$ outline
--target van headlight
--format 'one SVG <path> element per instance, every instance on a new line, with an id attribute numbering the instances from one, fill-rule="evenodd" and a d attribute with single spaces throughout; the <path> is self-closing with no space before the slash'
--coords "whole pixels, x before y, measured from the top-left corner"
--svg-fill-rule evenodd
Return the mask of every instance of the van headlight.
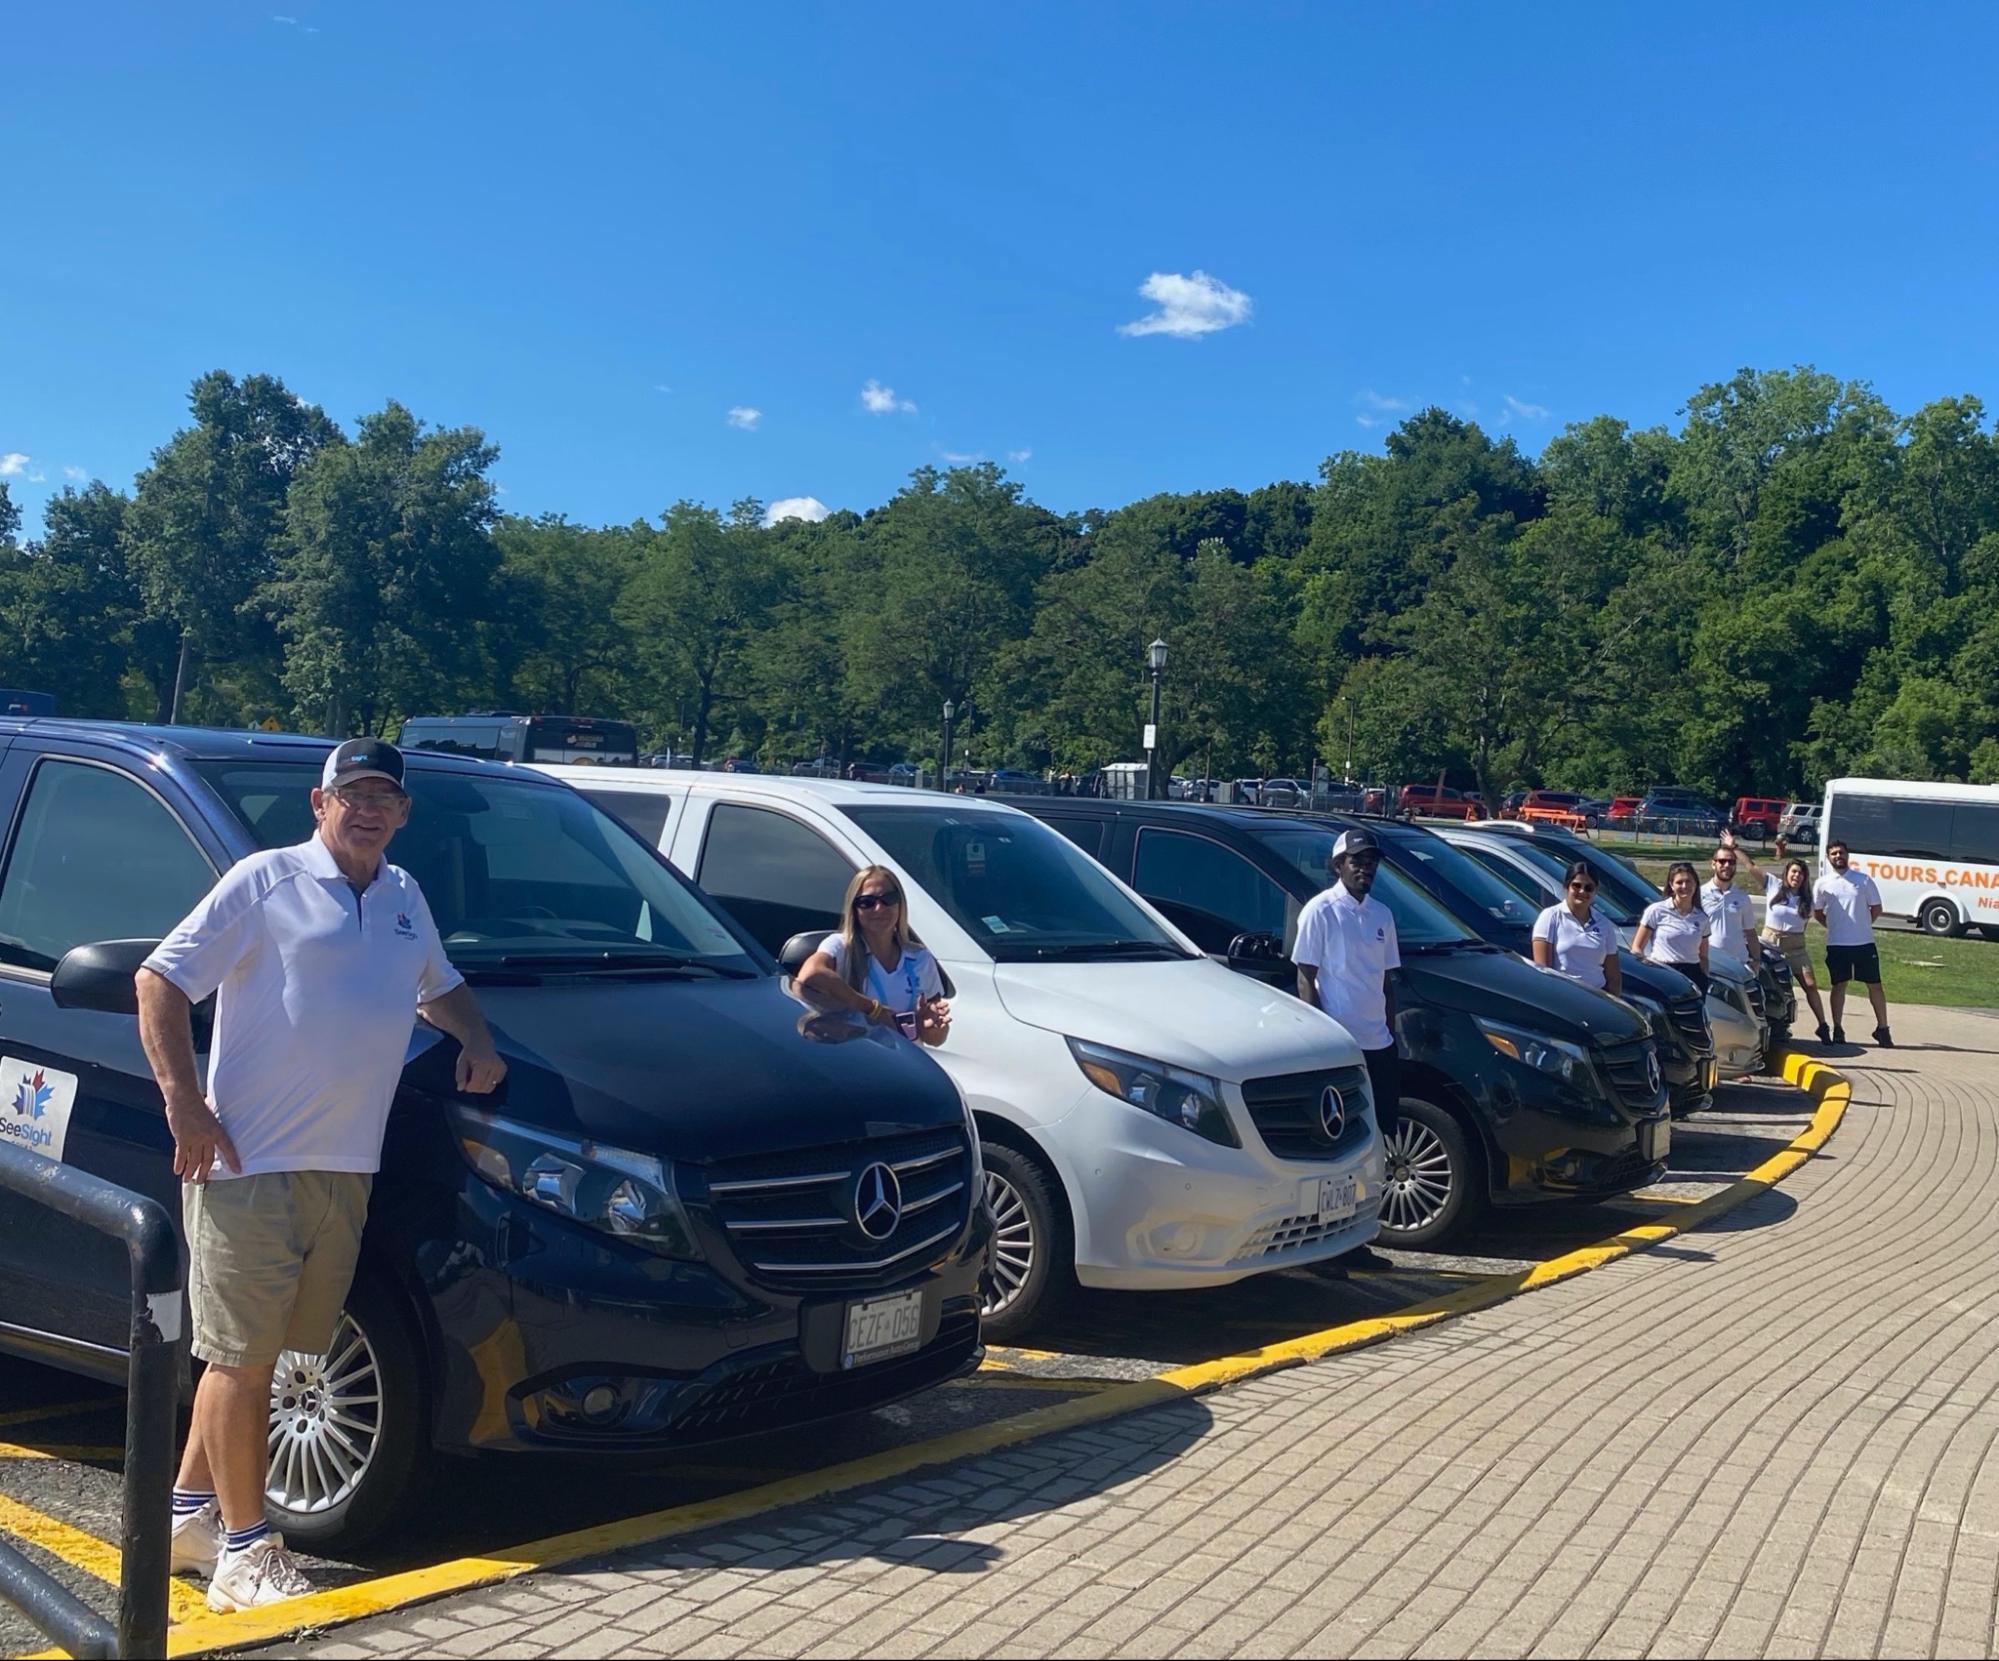
<path id="1" fill-rule="evenodd" d="M 1595 1085 L 1595 1074 L 1587 1052 L 1578 1045 L 1499 1022 L 1475 1017 L 1475 1023 L 1493 1049 L 1511 1059 L 1580 1087 Z"/>
<path id="2" fill-rule="evenodd" d="M 569 1219 L 669 1257 L 699 1261 L 703 1256 L 673 1183 L 670 1168 L 659 1157 L 589 1140 L 576 1139 L 454 1102 L 448 1106 L 454 1134 L 471 1167 L 487 1182 Z"/>
<path id="3" fill-rule="evenodd" d="M 1234 1148 L 1241 1145 L 1222 1103 L 1219 1081 L 1146 1058 L 1070 1037 L 1066 1041 L 1082 1072 L 1100 1090 L 1218 1144 Z"/>

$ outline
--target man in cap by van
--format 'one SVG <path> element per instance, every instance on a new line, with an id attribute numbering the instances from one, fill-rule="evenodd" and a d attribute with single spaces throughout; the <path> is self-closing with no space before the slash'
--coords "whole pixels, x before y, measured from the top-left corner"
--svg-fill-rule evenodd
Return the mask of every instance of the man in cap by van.
<path id="1" fill-rule="evenodd" d="M 210 1573 L 209 1608 L 223 1612 L 275 1602 L 312 1589 L 265 1516 L 272 1373 L 281 1351 L 325 1354 L 350 1288 L 386 1122 L 417 1016 L 459 1041 L 455 1083 L 462 1092 L 491 1092 L 506 1072 L 473 995 L 448 961 L 418 883 L 383 855 L 410 812 L 401 752 L 377 739 L 353 739 L 332 750 L 310 799 L 318 830 L 301 845 L 257 853 L 235 865 L 147 959 L 137 976 L 141 1037 L 164 1099 L 183 1191 L 195 1355 L 207 1364 L 196 1393 L 191 1430 L 173 1497 L 172 1570 Z M 191 1007 L 214 993 L 217 998 L 207 1094 L 202 1091 L 191 1034 Z"/>
<path id="2" fill-rule="evenodd" d="M 1359 1045 L 1366 1061 L 1379 1130 L 1385 1143 L 1393 1133 L 1398 1115 L 1400 1069 L 1393 1029 L 1392 989 L 1387 975 L 1401 966 L 1394 917 L 1385 905 L 1369 896 L 1380 865 L 1380 844 L 1372 830 L 1357 828 L 1342 832 L 1333 845 L 1331 864 L 1335 882 L 1302 907 L 1292 957 L 1297 972 L 1300 996 L 1340 1022 Z M 1340 1259 L 1347 1265 L 1393 1266 L 1365 1247 Z"/>

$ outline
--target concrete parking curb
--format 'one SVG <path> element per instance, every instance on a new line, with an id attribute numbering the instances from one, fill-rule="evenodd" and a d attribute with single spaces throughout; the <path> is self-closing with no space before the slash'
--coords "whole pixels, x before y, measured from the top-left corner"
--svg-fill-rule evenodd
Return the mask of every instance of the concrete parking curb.
<path id="1" fill-rule="evenodd" d="M 1387 1316 L 1365 1319 L 1044 1407 L 1011 1418 L 761 1486 L 719 1499 L 678 1506 L 605 1525 L 549 1537 L 488 1556 L 470 1557 L 313 1594 L 262 1610 L 192 1619 L 169 1634 L 169 1656 L 208 1654 L 278 1640 L 559 1566 L 745 1519 L 1141 1410 L 1202 1395 L 1243 1380 L 1379 1343 L 1562 1282 L 1686 1233 L 1768 1191 L 1821 1149 L 1840 1123 L 1850 1099 L 1850 1085 L 1839 1073 L 1810 1058 L 1787 1053 L 1780 1064 L 1783 1078 L 1810 1094 L 1816 1105 L 1810 1125 L 1787 1146 L 1719 1193 L 1678 1210 L 1670 1221 L 1640 1226 L 1517 1273 L 1485 1277 L 1458 1290 Z"/>

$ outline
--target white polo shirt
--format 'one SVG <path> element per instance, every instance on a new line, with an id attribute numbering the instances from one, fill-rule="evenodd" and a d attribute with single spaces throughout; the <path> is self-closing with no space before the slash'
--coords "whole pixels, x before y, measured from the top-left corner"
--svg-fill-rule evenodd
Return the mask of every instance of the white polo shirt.
<path id="1" fill-rule="evenodd" d="M 1752 924 L 1754 907 L 1751 895 L 1739 885 L 1732 884 L 1725 890 L 1711 879 L 1700 890 L 1701 905 L 1711 922 L 1710 948 L 1748 957 L 1747 940 Z"/>
<path id="2" fill-rule="evenodd" d="M 1372 898 L 1357 901 L 1341 882 L 1308 900 L 1301 911 L 1292 956 L 1293 964 L 1315 968 L 1320 1007 L 1345 1027 L 1363 1051 L 1391 1048 L 1395 1041 L 1387 1021 L 1385 973 L 1401 966 L 1394 916 L 1383 903 Z"/>
<path id="3" fill-rule="evenodd" d="M 1533 938 L 1551 943 L 1558 971 L 1591 987 L 1602 989 L 1607 986 L 1604 962 L 1619 949 L 1615 928 L 1593 909 L 1586 925 L 1578 922 L 1566 903 L 1557 903 L 1541 911 L 1533 928 Z"/>
<path id="4" fill-rule="evenodd" d="M 1875 942 L 1875 933 L 1869 908 L 1881 906 L 1880 890 L 1871 877 L 1850 867 L 1844 875 L 1827 869 L 1813 886 L 1813 908 L 1824 915 L 1827 945 L 1845 947 L 1866 945 Z"/>
<path id="5" fill-rule="evenodd" d="M 1714 925 L 1708 913 L 1698 906 L 1682 912 L 1669 900 L 1660 900 L 1647 907 L 1641 916 L 1640 927 L 1651 930 L 1645 957 L 1650 961 L 1668 964 L 1699 964 L 1700 942 L 1711 937 Z"/>
<path id="6" fill-rule="evenodd" d="M 1764 879 L 1766 906 L 1765 922 L 1767 927 L 1779 933 L 1800 933 L 1804 931 L 1808 917 L 1799 904 L 1798 896 L 1788 889 L 1783 878 L 1775 872 L 1766 872 Z"/>
<path id="7" fill-rule="evenodd" d="M 207 1098 L 238 1153 L 242 1175 L 279 1171 L 377 1171 L 386 1121 L 408 1052 L 417 1007 L 451 992 L 463 979 L 448 961 L 420 887 L 405 871 L 385 862 L 365 893 L 357 894 L 318 835 L 299 845 L 254 854 L 234 866 L 145 962 L 195 1002 L 218 993 Z M 218 1161 L 214 1178 L 233 1174 Z"/>
<path id="8" fill-rule="evenodd" d="M 923 946 L 912 944 L 903 951 L 896 967 L 891 971 L 870 954 L 865 992 L 893 1011 L 900 1014 L 914 1014 L 922 998 L 943 996 L 943 984 L 941 971 L 933 955 Z M 837 932 L 826 937 L 820 948 L 843 975 L 846 971 L 846 947 L 843 935 Z"/>

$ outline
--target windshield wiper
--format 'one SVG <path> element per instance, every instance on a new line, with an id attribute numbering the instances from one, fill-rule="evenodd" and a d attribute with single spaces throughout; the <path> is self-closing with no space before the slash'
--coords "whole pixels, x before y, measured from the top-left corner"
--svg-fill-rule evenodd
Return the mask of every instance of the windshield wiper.
<path id="1" fill-rule="evenodd" d="M 758 978 L 758 971 L 703 958 L 665 952 L 608 950 L 597 952 L 540 952 L 502 953 L 497 964 L 503 969 L 576 973 L 661 972 L 687 972 L 708 973 L 724 978 Z"/>
<path id="2" fill-rule="evenodd" d="M 1037 959 L 1049 959 L 1154 956 L 1181 960 L 1186 955 L 1170 942 L 1122 939 L 1074 942 L 1029 948 Z"/>

